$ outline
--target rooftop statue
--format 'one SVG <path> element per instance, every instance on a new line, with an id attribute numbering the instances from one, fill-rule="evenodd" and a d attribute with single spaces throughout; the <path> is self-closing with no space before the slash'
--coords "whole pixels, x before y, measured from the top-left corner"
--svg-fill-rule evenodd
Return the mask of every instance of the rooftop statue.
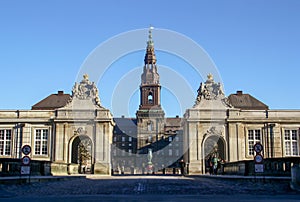
<path id="1" fill-rule="evenodd" d="M 72 90 L 72 99 L 76 99 L 83 100 L 92 99 L 93 103 L 99 106 L 101 105 L 97 87 L 94 82 L 89 81 L 89 78 L 87 74 L 84 74 L 83 77 L 82 81 L 78 84 L 79 83 L 75 83 Z"/>
<path id="2" fill-rule="evenodd" d="M 222 101 L 223 104 L 228 107 L 232 107 L 231 106 L 228 100 L 225 96 L 222 84 L 220 82 L 216 83 L 213 78 L 213 76 L 212 74 L 208 74 L 207 76 L 207 80 L 203 83 L 201 83 L 199 89 L 197 90 L 198 94 L 194 105 L 195 108 L 201 101 L 209 101 L 218 100 Z"/>

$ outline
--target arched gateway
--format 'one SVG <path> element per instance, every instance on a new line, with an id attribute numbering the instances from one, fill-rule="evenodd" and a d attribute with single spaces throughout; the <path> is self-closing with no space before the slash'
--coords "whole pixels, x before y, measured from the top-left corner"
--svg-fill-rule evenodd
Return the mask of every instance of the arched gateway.
<path id="1" fill-rule="evenodd" d="M 110 155 L 114 122 L 110 111 L 101 106 L 97 88 L 94 82 L 89 81 L 88 76 L 84 74 L 82 81 L 74 85 L 71 98 L 65 107 L 57 109 L 56 116 L 53 121 L 55 125 L 54 150 L 54 162 L 51 167 L 52 174 L 74 174 L 88 172 L 98 174 L 105 174 L 110 175 L 111 171 L 111 159 Z"/>
<path id="2" fill-rule="evenodd" d="M 202 148 L 203 148 L 203 170 L 207 173 L 211 172 L 212 163 L 212 159 L 214 156 L 219 159 L 218 160 L 219 162 L 225 159 L 225 142 L 223 138 L 219 135 L 211 135 L 204 140 Z"/>
<path id="3" fill-rule="evenodd" d="M 189 172 L 192 174 L 204 174 L 209 172 L 209 159 L 214 157 L 214 161 L 219 160 L 227 160 L 227 144 L 225 140 L 227 135 L 228 135 L 226 122 L 228 114 L 228 110 L 232 108 L 227 97 L 225 97 L 221 83 L 214 82 L 213 75 L 209 74 L 206 81 L 200 84 L 197 97 L 193 108 L 186 110 L 184 124 L 184 134 L 188 134 L 185 137 L 185 160 L 189 165 Z"/>
<path id="4" fill-rule="evenodd" d="M 93 163 L 92 159 L 94 158 L 93 155 L 93 144 L 91 140 L 88 136 L 82 135 L 81 135 L 74 138 L 71 145 L 71 159 L 70 159 L 72 164 L 77 164 L 78 166 L 78 173 L 90 173 L 93 169 Z"/>

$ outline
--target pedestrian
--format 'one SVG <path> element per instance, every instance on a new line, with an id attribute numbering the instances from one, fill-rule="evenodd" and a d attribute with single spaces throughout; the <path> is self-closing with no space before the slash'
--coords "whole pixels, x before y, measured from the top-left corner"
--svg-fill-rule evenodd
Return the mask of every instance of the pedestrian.
<path id="1" fill-rule="evenodd" d="M 185 163 L 183 159 L 180 161 L 181 173 L 181 175 L 184 176 L 185 174 Z"/>
<path id="2" fill-rule="evenodd" d="M 212 165 L 212 171 L 214 175 L 217 175 L 218 167 L 218 158 L 216 154 L 214 154 L 211 161 Z"/>
<path id="3" fill-rule="evenodd" d="M 208 170 L 210 175 L 212 175 L 213 171 L 212 156 L 209 156 L 209 158 L 207 160 L 207 164 Z"/>

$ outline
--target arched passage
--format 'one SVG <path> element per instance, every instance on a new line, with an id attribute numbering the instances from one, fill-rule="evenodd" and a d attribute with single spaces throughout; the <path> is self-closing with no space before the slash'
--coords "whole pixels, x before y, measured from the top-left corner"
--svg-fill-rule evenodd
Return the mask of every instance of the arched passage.
<path id="1" fill-rule="evenodd" d="M 220 136 L 216 135 L 213 135 L 206 138 L 203 143 L 203 155 L 204 164 L 203 162 L 205 173 L 209 172 L 210 167 L 210 163 L 212 156 L 217 156 L 220 160 L 224 160 L 225 158 L 225 143 L 224 139 Z"/>
<path id="2" fill-rule="evenodd" d="M 91 171 L 92 163 L 92 142 L 90 138 L 84 135 L 80 135 L 73 139 L 75 140 L 72 141 L 71 154 L 71 163 L 74 164 L 78 164 L 78 172 L 81 173 L 85 173 Z"/>

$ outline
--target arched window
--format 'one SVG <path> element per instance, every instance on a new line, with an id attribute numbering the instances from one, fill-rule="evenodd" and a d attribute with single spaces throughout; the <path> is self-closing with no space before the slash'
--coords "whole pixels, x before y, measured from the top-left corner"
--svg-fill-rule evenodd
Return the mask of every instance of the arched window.
<path id="1" fill-rule="evenodd" d="M 152 92 L 149 92 L 148 97 L 148 103 L 151 104 L 153 103 L 153 96 Z"/>

